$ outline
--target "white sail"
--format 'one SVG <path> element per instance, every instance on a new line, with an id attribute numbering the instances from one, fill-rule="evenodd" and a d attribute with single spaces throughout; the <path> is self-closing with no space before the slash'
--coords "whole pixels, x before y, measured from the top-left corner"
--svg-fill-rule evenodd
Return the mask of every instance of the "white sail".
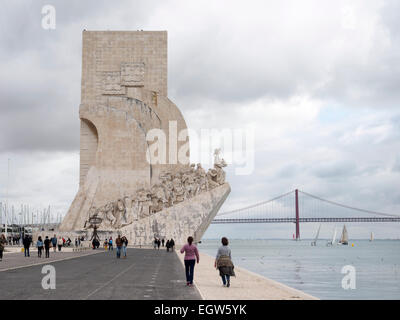
<path id="1" fill-rule="evenodd" d="M 320 231 L 321 225 L 320 223 L 318 230 L 317 229 L 317 233 L 316 236 L 314 240 L 316 242 L 318 239 Z"/>
<path id="2" fill-rule="evenodd" d="M 314 241 L 312 241 L 311 245 L 314 246 L 316 246 L 316 243 L 318 239 L 320 231 L 321 225 L 320 223 L 318 230 L 317 229 L 317 233 L 315 237 Z"/>
<path id="3" fill-rule="evenodd" d="M 333 235 L 332 242 L 331 241 L 332 245 L 336 242 L 336 240 L 337 231 L 336 227 L 335 227 Z"/>
<path id="4" fill-rule="evenodd" d="M 344 224 L 342 234 L 340 242 L 342 244 L 348 244 L 348 233 L 345 225 Z"/>
<path id="5" fill-rule="evenodd" d="M 370 241 L 373 241 L 374 240 L 374 236 L 373 232 L 371 232 L 370 237 Z"/>

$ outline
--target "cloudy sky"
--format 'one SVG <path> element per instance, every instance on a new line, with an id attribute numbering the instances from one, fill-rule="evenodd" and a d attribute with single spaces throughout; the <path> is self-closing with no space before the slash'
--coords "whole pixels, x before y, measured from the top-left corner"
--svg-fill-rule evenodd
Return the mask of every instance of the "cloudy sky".
<path id="1" fill-rule="evenodd" d="M 7 163 L 10 158 L 9 201 L 17 207 L 24 203 L 38 209 L 51 205 L 53 212 L 65 214 L 78 189 L 79 173 L 79 118 L 82 30 L 168 30 L 169 97 L 182 111 L 189 127 L 199 132 L 203 129 L 254 130 L 254 169 L 247 175 L 237 175 L 240 164 L 232 163 L 227 170 L 227 178 L 233 190 L 221 211 L 230 210 L 265 200 L 297 188 L 325 198 L 358 207 L 400 215 L 400 5 L 399 1 L 221 1 L 76 1 L 2 0 L 0 39 L 0 201 L 5 201 L 7 190 Z M 290 225 L 225 226 L 210 226 L 206 237 L 237 236 L 239 229 L 242 237 L 291 237 L 294 227 Z M 380 238 L 400 238 L 400 224 L 382 225 L 351 225 L 349 232 L 356 237 L 367 237 L 372 230 Z M 56 8 L 56 30 L 42 29 L 42 7 L 49 4 Z M 311 237 L 315 233 L 316 225 L 306 225 L 302 227 L 302 236 Z M 334 225 L 322 226 L 322 235 L 329 237 Z"/>

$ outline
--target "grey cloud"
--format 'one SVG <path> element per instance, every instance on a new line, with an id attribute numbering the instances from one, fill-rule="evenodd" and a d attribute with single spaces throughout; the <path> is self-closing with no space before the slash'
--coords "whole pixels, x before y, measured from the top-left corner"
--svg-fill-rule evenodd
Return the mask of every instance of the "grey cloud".
<path id="1" fill-rule="evenodd" d="M 336 21 L 340 3 L 325 7 L 315 2 L 315 20 L 308 20 L 305 12 L 298 12 L 293 23 L 285 5 L 268 3 L 264 6 L 263 19 L 252 21 L 253 7 L 238 11 L 238 2 L 220 11 L 211 8 L 209 13 L 201 12 L 195 21 L 185 17 L 182 7 L 189 2 L 131 1 L 5 1 L 1 13 L 0 39 L 2 43 L 0 50 L 0 163 L 6 163 L 8 153 L 15 151 L 14 157 L 19 157 L 31 170 L 41 170 L 29 163 L 38 149 L 50 154 L 61 149 L 73 154 L 79 150 L 79 126 L 78 111 L 80 95 L 81 49 L 81 32 L 83 28 L 116 30 L 157 29 L 169 30 L 169 95 L 185 114 L 206 127 L 210 123 L 239 126 L 242 122 L 230 118 L 236 105 L 245 106 L 262 97 L 284 101 L 298 94 L 321 100 L 324 105 L 336 105 L 349 109 L 350 115 L 331 122 L 335 128 L 319 127 L 295 129 L 276 137 L 276 141 L 257 141 L 255 173 L 247 176 L 235 176 L 233 165 L 227 168 L 227 179 L 232 187 L 232 192 L 221 211 L 232 209 L 265 200 L 297 188 L 325 198 L 368 209 L 395 212 L 399 207 L 399 182 L 400 160 L 393 155 L 400 149 L 400 120 L 398 111 L 400 74 L 398 63 L 400 52 L 399 1 L 386 1 L 378 13 L 380 25 L 387 30 L 392 45 L 384 51 L 376 40 L 364 54 L 369 58 L 364 65 L 344 49 L 351 44 L 345 41 L 339 54 L 326 49 L 332 36 L 338 33 L 340 27 Z M 48 190 L 48 197 L 59 203 L 59 208 L 66 210 L 77 188 L 78 174 L 69 167 L 54 175 L 60 174 L 68 184 L 67 189 L 51 179 L 31 183 L 31 188 L 25 189 L 23 195 L 16 189 L 12 196 L 14 200 L 26 198 L 31 189 L 33 193 L 32 200 L 44 190 Z M 371 137 L 354 137 L 354 129 L 360 125 L 370 129 L 383 124 L 391 127 L 388 136 L 371 145 Z M 40 9 L 43 4 L 55 4 L 57 12 L 57 29 L 48 33 L 42 29 Z M 324 163 L 317 151 L 321 148 L 337 152 L 331 162 Z M 66 194 L 54 194 L 49 186 L 58 185 Z M 272 155 L 263 149 L 271 142 L 276 144 Z M 208 102 L 213 107 L 196 112 Z M 367 2 L 364 10 L 370 10 Z"/>
<path id="2" fill-rule="evenodd" d="M 392 168 L 392 171 L 396 172 L 400 172 L 400 155 L 398 155 L 395 160 L 394 164 Z"/>
<path id="3" fill-rule="evenodd" d="M 358 174 L 358 171 L 353 163 L 337 163 L 334 162 L 330 163 L 324 163 L 320 164 L 317 166 L 312 168 L 310 171 L 318 177 L 321 178 L 336 178 L 353 176 Z"/>

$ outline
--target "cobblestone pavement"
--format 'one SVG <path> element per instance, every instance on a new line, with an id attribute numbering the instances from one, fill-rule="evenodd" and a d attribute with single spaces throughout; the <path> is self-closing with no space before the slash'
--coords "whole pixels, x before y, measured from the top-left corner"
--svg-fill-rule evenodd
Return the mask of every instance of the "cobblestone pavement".
<path id="1" fill-rule="evenodd" d="M 175 253 L 163 250 L 145 249 L 129 249 L 127 259 L 116 259 L 115 250 L 107 252 L 103 250 L 86 252 L 76 253 L 61 253 L 59 259 L 68 259 L 55 261 L 51 259 L 57 259 L 57 253 L 50 253 L 50 259 L 40 259 L 36 257 L 25 258 L 22 253 L 17 254 L 11 253 L 6 255 L 0 265 L 4 269 L 3 263 L 20 267 L 15 269 L 0 271 L 0 299 L 17 299 L 21 300 L 30 299 L 105 299 L 174 300 L 202 299 L 196 287 L 186 287 L 184 268 Z M 46 264 L 50 264 L 56 268 L 56 289 L 50 289 L 46 290 L 42 288 L 42 280 L 46 275 L 42 273 L 42 267 Z M 24 267 L 20 268 L 26 261 L 40 263 L 45 260 L 45 264 Z"/>

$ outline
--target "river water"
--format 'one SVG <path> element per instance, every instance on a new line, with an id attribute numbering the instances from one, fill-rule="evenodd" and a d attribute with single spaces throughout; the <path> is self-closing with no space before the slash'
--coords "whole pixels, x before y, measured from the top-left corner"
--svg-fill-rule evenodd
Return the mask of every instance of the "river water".
<path id="1" fill-rule="evenodd" d="M 326 246 L 327 240 L 319 240 L 316 246 L 311 246 L 311 240 L 294 241 L 290 240 L 239 240 L 231 239 L 229 245 L 232 251 L 232 256 L 234 264 L 322 299 L 400 299 L 400 240 L 375 240 L 371 242 L 367 240 L 354 240 L 347 246 L 342 245 Z M 199 250 L 214 256 L 220 244 L 220 240 L 212 240 L 204 239 L 198 246 Z M 346 280 L 343 288 L 342 281 L 343 277 L 349 278 L 353 275 L 355 289 L 349 288 L 350 280 Z M 355 272 L 350 274 L 342 268 L 346 266 L 353 266 Z"/>

